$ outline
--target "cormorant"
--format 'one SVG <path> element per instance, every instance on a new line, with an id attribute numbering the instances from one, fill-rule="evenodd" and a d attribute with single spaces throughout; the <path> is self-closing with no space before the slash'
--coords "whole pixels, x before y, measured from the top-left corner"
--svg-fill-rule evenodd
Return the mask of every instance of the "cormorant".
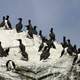
<path id="1" fill-rule="evenodd" d="M 54 44 L 52 39 L 50 39 L 46 41 L 47 44 L 49 48 L 50 48 L 54 47 L 52 48 L 56 49 L 56 46 Z"/>
<path id="2" fill-rule="evenodd" d="M 65 35 L 64 37 L 63 35 L 63 43 L 61 43 L 62 47 L 65 48 L 68 46 L 66 39 Z"/>
<path id="3" fill-rule="evenodd" d="M 49 59 L 48 58 L 50 55 L 50 51 L 49 53 L 50 49 L 50 48 L 47 47 L 49 46 L 46 46 L 43 51 L 41 55 L 40 56 L 40 61 L 43 60 Z"/>
<path id="4" fill-rule="evenodd" d="M 31 29 L 29 28 L 32 27 L 31 20 L 29 18 L 28 23 L 29 24 L 24 26 L 28 29 L 27 30 Z"/>
<path id="5" fill-rule="evenodd" d="M 43 40 L 41 44 L 40 44 L 38 52 L 41 51 L 44 46 Z"/>
<path id="6" fill-rule="evenodd" d="M 0 57 L 3 57 L 4 51 L 3 47 L 2 49 L 1 40 L 0 43 Z"/>
<path id="7" fill-rule="evenodd" d="M 5 16 L 3 16 L 3 20 L 0 24 L 0 27 L 4 27 L 5 25 Z"/>
<path id="8" fill-rule="evenodd" d="M 28 20 L 28 26 L 26 26 L 28 31 L 28 34 L 30 38 L 33 38 L 33 28 L 31 22 L 31 20 Z"/>
<path id="9" fill-rule="evenodd" d="M 39 32 L 39 37 L 40 35 L 41 39 L 43 38 L 42 31 L 41 29 Z"/>
<path id="10" fill-rule="evenodd" d="M 70 39 L 66 40 L 68 41 L 68 47 L 67 51 L 70 56 L 74 55 L 73 54 L 73 47 L 70 41 Z"/>
<path id="11" fill-rule="evenodd" d="M 0 57 L 7 57 L 8 54 L 9 56 L 9 49 L 11 48 L 7 48 L 5 51 L 2 47 L 1 42 L 0 43 Z"/>
<path id="12" fill-rule="evenodd" d="M 76 43 L 73 47 L 73 52 L 77 54 L 78 54 L 78 49 L 77 51 Z"/>
<path id="13" fill-rule="evenodd" d="M 16 66 L 14 62 L 15 61 L 9 60 L 6 62 L 6 65 L 7 71 L 15 70 Z"/>
<path id="14" fill-rule="evenodd" d="M 8 54 L 9 55 L 10 48 L 8 48 L 4 51 L 4 55 L 6 58 Z"/>
<path id="15" fill-rule="evenodd" d="M 5 24 L 5 28 L 8 29 L 12 29 L 12 27 L 11 23 L 9 19 L 9 18 L 8 14 L 6 17 Z"/>
<path id="16" fill-rule="evenodd" d="M 37 35 L 37 33 L 36 26 L 34 26 L 33 30 L 33 34 Z"/>
<path id="17" fill-rule="evenodd" d="M 22 18 L 18 18 L 19 21 L 16 25 L 16 30 L 18 33 L 23 31 L 21 31 L 23 27 L 22 21 Z"/>
<path id="18" fill-rule="evenodd" d="M 51 40 L 52 39 L 54 42 L 55 40 L 55 35 L 53 31 L 53 28 L 51 28 L 49 36 Z"/>
<path id="19" fill-rule="evenodd" d="M 21 51 L 22 56 L 27 59 L 28 62 L 28 55 L 26 51 L 25 53 L 25 47 L 22 43 L 22 40 L 20 39 L 16 39 L 18 40 L 20 45 L 19 46 L 19 47 Z"/>

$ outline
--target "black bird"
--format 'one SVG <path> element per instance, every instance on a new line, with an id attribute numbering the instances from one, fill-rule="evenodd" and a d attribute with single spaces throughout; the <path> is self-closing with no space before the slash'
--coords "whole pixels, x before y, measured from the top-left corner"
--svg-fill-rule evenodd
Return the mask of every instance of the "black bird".
<path id="1" fill-rule="evenodd" d="M 80 48 L 78 48 L 78 55 L 80 52 Z"/>
<path id="2" fill-rule="evenodd" d="M 11 23 L 9 19 L 9 16 L 7 14 L 6 19 L 5 21 L 7 22 L 7 26 L 6 23 L 5 24 L 6 29 L 12 29 L 12 27 Z"/>
<path id="3" fill-rule="evenodd" d="M 16 66 L 14 62 L 15 61 L 9 60 L 6 62 L 6 65 L 7 71 L 14 70 L 15 70 Z"/>
<path id="4" fill-rule="evenodd" d="M 38 52 L 41 51 L 44 46 L 43 40 L 39 47 Z"/>
<path id="5" fill-rule="evenodd" d="M 8 54 L 9 56 L 9 49 L 11 48 L 7 48 L 5 51 L 2 47 L 1 42 L 0 43 L 0 57 L 7 57 Z"/>
<path id="6" fill-rule="evenodd" d="M 64 54 L 65 50 L 63 49 L 61 53 L 61 57 L 60 55 L 61 58 Z"/>
<path id="7" fill-rule="evenodd" d="M 7 48 L 4 52 L 4 56 L 7 57 L 9 54 L 10 48 Z"/>
<path id="8" fill-rule="evenodd" d="M 49 59 L 48 58 L 50 55 L 50 51 L 49 53 L 50 50 L 51 49 L 46 46 L 43 51 L 41 55 L 40 56 L 40 61 L 43 60 Z"/>
<path id="9" fill-rule="evenodd" d="M 78 49 L 77 51 L 76 43 L 73 47 L 73 52 L 76 54 L 78 54 Z"/>
<path id="10" fill-rule="evenodd" d="M 67 51 L 70 56 L 74 55 L 73 54 L 73 47 L 70 41 L 70 39 L 66 40 L 68 41 L 68 47 Z"/>
<path id="11" fill-rule="evenodd" d="M 28 31 L 29 37 L 33 39 L 33 29 L 31 27 Z"/>
<path id="12" fill-rule="evenodd" d="M 25 47 L 22 43 L 22 40 L 21 39 L 17 39 L 19 42 L 20 43 L 19 47 L 21 51 L 22 56 L 27 59 L 28 62 L 28 55 L 26 51 L 25 53 Z"/>
<path id="13" fill-rule="evenodd" d="M 40 30 L 39 33 L 39 35 L 41 39 L 43 42 L 47 42 L 47 39 L 44 35 L 43 37 L 42 30 Z"/>
<path id="14" fill-rule="evenodd" d="M 56 49 L 56 46 L 54 44 L 52 39 L 50 39 L 46 41 L 47 44 L 49 48 L 50 48 L 54 47 L 52 48 Z"/>
<path id="15" fill-rule="evenodd" d="M 63 42 L 61 44 L 63 48 L 66 48 L 68 45 L 66 39 L 65 35 L 64 37 L 63 35 Z"/>
<path id="16" fill-rule="evenodd" d="M 18 18 L 19 21 L 16 25 L 16 30 L 18 33 L 23 31 L 21 31 L 23 27 L 22 21 L 22 18 Z"/>
<path id="17" fill-rule="evenodd" d="M 41 29 L 39 32 L 39 37 L 40 35 L 41 39 L 43 38 L 42 31 Z"/>
<path id="18" fill-rule="evenodd" d="M 38 33 L 36 29 L 36 26 L 34 26 L 33 30 L 33 34 L 37 35 Z"/>
<path id="19" fill-rule="evenodd" d="M 61 53 L 61 57 L 60 55 L 61 58 L 64 54 L 66 46 L 67 47 L 68 47 L 67 40 L 66 42 L 66 38 L 67 37 L 63 36 L 63 42 L 61 44 L 63 48 L 63 49 Z"/>
<path id="20" fill-rule="evenodd" d="M 3 47 L 2 49 L 1 40 L 0 43 L 0 57 L 3 57 L 4 51 Z"/>
<path id="21" fill-rule="evenodd" d="M 28 21 L 28 25 L 24 26 L 27 27 L 28 32 L 28 36 L 26 37 L 31 38 L 33 38 L 33 29 L 30 18 Z"/>
<path id="22" fill-rule="evenodd" d="M 5 25 L 5 16 L 3 16 L 3 20 L 0 24 L 0 27 L 4 27 Z"/>
<path id="23" fill-rule="evenodd" d="M 28 29 L 27 30 L 31 29 L 29 28 L 32 27 L 31 20 L 29 18 L 28 23 L 29 24 L 24 26 Z"/>
<path id="24" fill-rule="evenodd" d="M 49 36 L 51 40 L 52 39 L 54 42 L 55 40 L 55 35 L 53 31 L 53 28 L 51 28 Z"/>

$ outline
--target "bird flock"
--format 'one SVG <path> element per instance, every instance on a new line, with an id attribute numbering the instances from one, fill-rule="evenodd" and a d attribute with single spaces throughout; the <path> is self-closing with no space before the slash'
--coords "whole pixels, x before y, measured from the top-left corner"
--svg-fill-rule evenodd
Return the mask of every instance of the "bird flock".
<path id="1" fill-rule="evenodd" d="M 54 41 L 56 41 L 55 33 L 54 32 L 52 26 L 49 33 L 49 39 L 48 39 L 42 34 L 42 30 L 41 30 L 38 32 L 36 28 L 38 27 L 36 26 L 33 27 L 31 21 L 32 20 L 28 20 L 28 25 L 25 25 L 27 32 L 28 30 L 27 34 L 28 32 L 27 38 L 32 39 L 34 39 L 33 34 L 35 35 L 39 35 L 41 39 L 42 42 L 41 43 L 38 49 L 38 52 L 42 51 L 41 55 L 40 56 L 40 61 L 43 60 L 45 60 L 49 58 L 50 54 L 50 49 L 52 48 L 56 49 L 56 47 L 54 43 Z M 63 50 L 62 50 L 60 58 L 67 52 L 69 55 L 70 56 L 74 56 L 74 59 L 72 65 L 75 65 L 76 63 L 80 63 L 80 58 L 77 62 L 78 57 L 79 59 L 80 53 L 80 48 L 77 49 L 76 44 L 72 45 L 70 39 L 67 39 L 66 41 L 66 36 L 63 36 L 63 42 L 61 42 L 61 44 L 63 48 Z M 11 23 L 9 19 L 9 18 L 8 14 L 5 18 L 5 16 L 3 16 L 3 20 L 0 24 L 0 28 L 4 27 L 4 29 L 8 30 L 12 30 L 13 29 Z M 28 55 L 28 54 L 25 50 L 25 46 L 23 44 L 21 39 L 17 39 L 18 42 L 19 40 L 19 46 L 21 54 L 25 59 L 26 57 L 26 61 L 28 61 L 29 60 Z M 4 50 L 1 44 L 1 40 L 0 42 L 0 57 L 7 57 L 8 54 L 9 56 L 9 52 L 10 48 L 6 48 L 8 49 Z M 22 32 L 23 25 L 22 22 L 22 18 L 18 18 L 19 22 L 15 25 L 16 32 L 18 33 Z M 9 60 L 6 65 L 8 67 Z M 43 44 L 46 43 L 46 46 Z M 14 62 L 13 65 L 15 65 Z"/>

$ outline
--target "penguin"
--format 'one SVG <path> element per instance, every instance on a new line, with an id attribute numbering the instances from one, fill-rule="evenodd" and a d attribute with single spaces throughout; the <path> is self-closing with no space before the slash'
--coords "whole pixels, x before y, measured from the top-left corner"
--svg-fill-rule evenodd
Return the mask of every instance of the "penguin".
<path id="1" fill-rule="evenodd" d="M 41 55 L 40 56 L 40 61 L 43 60 L 49 59 L 48 58 L 50 55 L 50 51 L 49 53 L 50 49 L 49 47 L 48 49 L 48 45 L 47 47 L 46 45 Z"/>
<path id="2" fill-rule="evenodd" d="M 15 70 L 16 66 L 14 62 L 15 61 L 9 60 L 6 62 L 6 65 L 7 71 Z"/>
<path id="3" fill-rule="evenodd" d="M 39 47 L 38 52 L 40 52 L 44 46 L 43 40 Z"/>
<path id="4" fill-rule="evenodd" d="M 5 28 L 8 29 L 12 29 L 12 27 L 11 23 L 9 19 L 9 16 L 7 14 L 5 21 Z"/>
<path id="5" fill-rule="evenodd" d="M 50 35 L 49 33 L 50 40 L 51 38 L 54 42 L 55 40 L 55 35 L 53 31 L 53 28 L 50 29 Z"/>
<path id="6" fill-rule="evenodd" d="M 36 29 L 36 26 L 34 26 L 33 30 L 33 34 L 37 35 L 38 33 Z"/>
<path id="7" fill-rule="evenodd" d="M 25 53 L 25 47 L 22 43 L 22 40 L 20 39 L 16 39 L 18 40 L 20 45 L 19 46 L 19 47 L 21 51 L 22 57 L 23 55 L 24 59 L 25 57 L 28 62 L 28 55 L 26 51 Z"/>
<path id="8" fill-rule="evenodd" d="M 22 22 L 22 18 L 18 18 L 19 21 L 16 25 L 16 29 L 17 33 L 22 32 L 23 25 Z"/>
<path id="9" fill-rule="evenodd" d="M 0 27 L 4 27 L 5 25 L 5 16 L 3 16 L 3 20 L 0 24 Z"/>

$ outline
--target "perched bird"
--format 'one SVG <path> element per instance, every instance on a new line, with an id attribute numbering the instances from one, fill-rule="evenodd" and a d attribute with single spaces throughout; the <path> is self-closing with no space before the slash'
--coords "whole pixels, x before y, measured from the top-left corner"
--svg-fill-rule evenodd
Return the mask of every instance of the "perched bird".
<path id="1" fill-rule="evenodd" d="M 38 52 L 41 51 L 44 46 L 43 40 L 39 47 Z"/>
<path id="2" fill-rule="evenodd" d="M 38 33 L 36 29 L 36 26 L 34 26 L 33 30 L 33 34 L 37 35 Z"/>
<path id="3" fill-rule="evenodd" d="M 48 58 L 50 55 L 50 51 L 49 53 L 50 50 L 51 49 L 46 46 L 43 51 L 41 55 L 40 56 L 40 61 L 43 60 L 49 59 Z"/>
<path id="4" fill-rule="evenodd" d="M 61 57 L 60 55 L 61 58 L 64 54 L 65 52 L 64 48 L 61 53 Z"/>
<path id="5" fill-rule="evenodd" d="M 5 28 L 8 29 L 12 29 L 12 27 L 11 23 L 9 19 L 9 16 L 7 14 L 5 21 Z"/>
<path id="6" fill-rule="evenodd" d="M 5 16 L 3 16 L 3 20 L 0 24 L 0 27 L 4 27 L 5 25 Z"/>
<path id="7" fill-rule="evenodd" d="M 0 57 L 3 57 L 4 53 L 4 50 L 1 44 L 1 40 L 0 43 Z"/>
<path id="8" fill-rule="evenodd" d="M 16 25 L 16 30 L 18 33 L 23 31 L 21 31 L 23 27 L 22 21 L 22 18 L 18 18 L 19 21 Z"/>
<path id="9" fill-rule="evenodd" d="M 14 62 L 15 61 L 9 60 L 6 62 L 6 65 L 7 71 L 15 70 L 16 66 Z"/>
<path id="10" fill-rule="evenodd" d="M 4 52 L 4 56 L 7 57 L 9 54 L 10 48 L 7 48 Z"/>
<path id="11" fill-rule="evenodd" d="M 55 35 L 53 31 L 53 28 L 51 28 L 49 36 L 51 40 L 52 39 L 54 42 L 55 40 Z"/>
<path id="12" fill-rule="evenodd" d="M 66 38 L 67 37 L 63 36 L 63 42 L 61 44 L 63 48 L 64 48 L 68 47 L 67 40 L 66 42 Z"/>
<path id="13" fill-rule="evenodd" d="M 26 25 L 28 32 L 28 36 L 26 37 L 33 39 L 33 29 L 30 18 L 28 21 L 28 25 Z"/>
<path id="14" fill-rule="evenodd" d="M 74 55 L 73 54 L 73 47 L 70 41 L 70 39 L 66 40 L 68 41 L 68 47 L 67 51 L 70 56 Z"/>
<path id="15" fill-rule="evenodd" d="M 32 24 L 30 18 L 28 21 L 28 25 L 25 25 L 25 26 L 27 29 L 28 31 L 32 26 Z"/>
<path id="16" fill-rule="evenodd" d="M 25 46 L 23 44 L 21 39 L 17 39 L 19 42 L 19 47 L 21 51 L 22 56 L 27 59 L 28 62 L 28 55 L 26 51 L 25 53 Z"/>

